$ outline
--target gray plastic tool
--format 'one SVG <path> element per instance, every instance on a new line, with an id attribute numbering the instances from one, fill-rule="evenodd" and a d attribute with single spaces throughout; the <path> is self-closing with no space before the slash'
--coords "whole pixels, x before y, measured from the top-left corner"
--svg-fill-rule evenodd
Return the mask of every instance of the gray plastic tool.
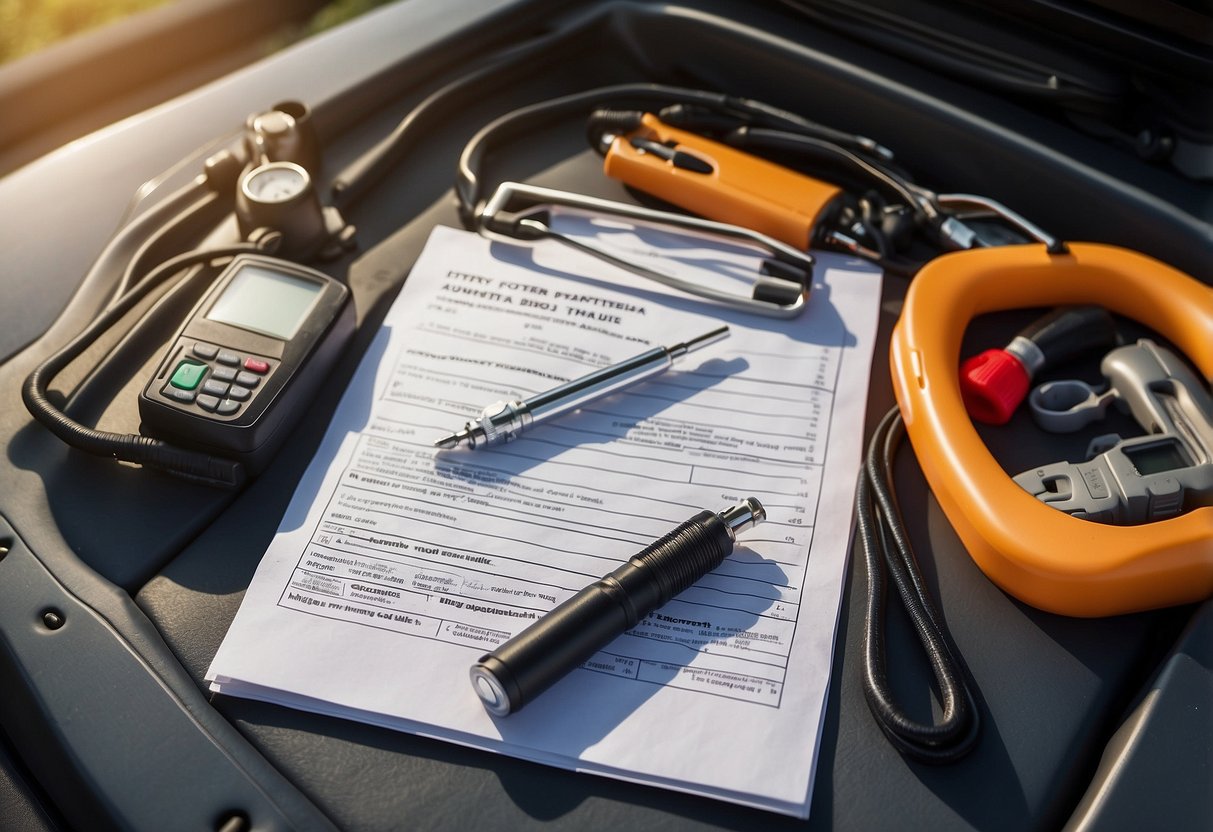
<path id="1" fill-rule="evenodd" d="M 1101 391 L 1081 381 L 1050 382 L 1035 388 L 1028 402 L 1038 425 L 1051 432 L 1072 432 L 1103 418 L 1111 404 L 1131 414 L 1146 433 L 1128 440 L 1115 433 L 1098 436 L 1089 445 L 1085 463 L 1058 462 L 1035 468 L 1015 476 L 1017 483 L 1045 503 L 1079 518 L 1121 525 L 1132 525 L 1168 518 L 1200 506 L 1213 505 L 1213 399 L 1196 375 L 1172 352 L 1147 339 L 1110 351 L 1100 365 L 1109 385 Z"/>

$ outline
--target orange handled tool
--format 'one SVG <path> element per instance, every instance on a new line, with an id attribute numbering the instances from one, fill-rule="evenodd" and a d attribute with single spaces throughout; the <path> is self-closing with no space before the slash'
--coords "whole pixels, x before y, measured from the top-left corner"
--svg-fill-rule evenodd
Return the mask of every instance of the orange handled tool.
<path id="1" fill-rule="evenodd" d="M 696 134 L 668 126 L 651 114 L 643 115 L 640 129 L 615 137 L 605 152 L 604 170 L 607 175 L 672 204 L 715 221 L 729 223 L 759 232 L 801 250 L 809 249 L 816 229 L 828 223 L 840 206 L 841 189 Z"/>
<path id="2" fill-rule="evenodd" d="M 961 340 L 968 323 L 979 314 L 1003 310 L 1097 303 L 1155 329 L 1189 357 L 1207 381 L 1213 377 L 1213 289 L 1145 255 L 1105 245 L 1071 244 L 1068 253 L 1051 253 L 1039 244 L 955 252 L 930 262 L 911 284 L 891 347 L 893 384 L 909 436 L 931 488 L 973 559 L 995 583 L 1024 602 L 1051 612 L 1084 617 L 1112 615 L 1190 602 L 1213 596 L 1213 507 L 1200 507 L 1178 517 L 1134 526 L 1105 525 L 1070 516 L 1039 501 L 1009 477 L 978 436 L 964 407 L 958 377 Z"/>

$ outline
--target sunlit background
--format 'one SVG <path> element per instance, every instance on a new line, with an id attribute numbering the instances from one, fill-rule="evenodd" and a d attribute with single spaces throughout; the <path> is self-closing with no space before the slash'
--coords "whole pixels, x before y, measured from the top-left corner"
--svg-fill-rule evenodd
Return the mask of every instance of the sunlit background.
<path id="1" fill-rule="evenodd" d="M 85 135 L 205 85 L 315 34 L 349 20 L 394 0 L 0 0 L 0 177 Z"/>
<path id="2" fill-rule="evenodd" d="M 0 62 L 4 62 L 39 49 L 64 38 L 143 9 L 166 2 L 166 0 L 0 0 Z"/>
<path id="3" fill-rule="evenodd" d="M 169 4 L 178 0 L 0 0 L 0 64 L 28 54 L 71 36 L 120 19 L 149 8 Z M 390 0 L 334 0 L 322 9 L 306 24 L 280 33 L 266 42 L 267 52 L 350 19 Z M 251 0 L 251 2 L 269 2 L 273 0 Z"/>

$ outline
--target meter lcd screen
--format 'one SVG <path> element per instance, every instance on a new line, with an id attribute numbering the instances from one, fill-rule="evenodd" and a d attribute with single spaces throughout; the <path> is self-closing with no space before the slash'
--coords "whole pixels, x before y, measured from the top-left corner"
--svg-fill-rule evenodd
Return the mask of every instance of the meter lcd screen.
<path id="1" fill-rule="evenodd" d="M 244 265 L 232 279 L 206 315 L 208 319 L 289 341 L 298 330 L 324 286 L 316 282 L 254 265 Z"/>
<path id="2" fill-rule="evenodd" d="M 1145 476 L 1190 467 L 1192 463 L 1188 461 L 1177 443 L 1173 442 L 1166 443 L 1126 447 L 1124 453 L 1141 475 Z"/>

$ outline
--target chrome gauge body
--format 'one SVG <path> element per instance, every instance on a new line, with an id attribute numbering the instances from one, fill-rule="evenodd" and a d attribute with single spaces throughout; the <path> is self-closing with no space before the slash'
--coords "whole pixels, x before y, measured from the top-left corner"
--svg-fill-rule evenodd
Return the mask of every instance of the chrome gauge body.
<path id="1" fill-rule="evenodd" d="M 292 162 L 281 161 L 266 163 L 249 171 L 241 179 L 240 185 L 243 195 L 251 202 L 258 203 L 279 204 L 288 202 L 306 194 L 311 188 L 311 177 L 303 167 Z"/>
<path id="2" fill-rule="evenodd" d="M 327 259 L 338 255 L 352 243 L 353 228 L 345 223 L 335 209 L 322 206 L 312 178 L 307 169 L 297 163 L 288 161 L 269 161 L 245 170 L 239 179 L 235 207 L 239 229 L 243 238 L 250 239 L 268 233 L 280 234 L 281 240 L 276 251 L 278 256 L 301 262 L 317 257 Z"/>

